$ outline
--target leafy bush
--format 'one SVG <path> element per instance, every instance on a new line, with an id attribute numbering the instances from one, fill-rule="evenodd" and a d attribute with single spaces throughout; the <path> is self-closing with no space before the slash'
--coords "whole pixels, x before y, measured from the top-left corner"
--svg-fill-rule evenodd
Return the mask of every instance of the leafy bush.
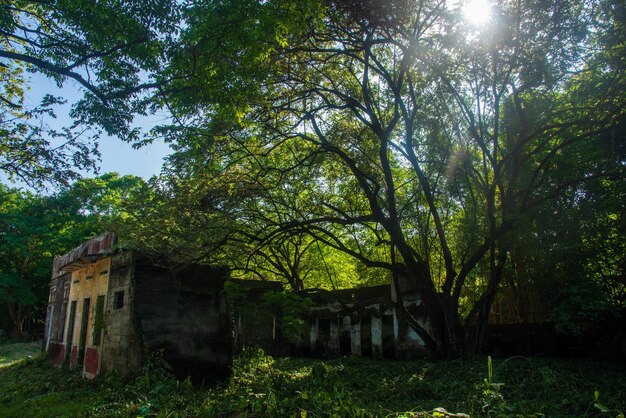
<path id="1" fill-rule="evenodd" d="M 592 323 L 596 323 L 608 314 L 616 309 L 606 298 L 595 283 L 591 281 L 582 281 L 568 286 L 564 286 L 557 292 L 556 296 L 550 305 L 554 306 L 549 315 L 550 320 L 554 321 L 556 330 L 561 334 L 578 336 L 582 333 L 584 324 L 591 326 Z"/>
<path id="2" fill-rule="evenodd" d="M 171 367 L 163 358 L 162 353 L 158 353 L 149 359 L 138 376 L 128 381 L 124 381 L 113 374 L 106 375 L 99 378 L 104 395 L 94 402 L 91 413 L 95 416 L 184 416 L 200 414 L 202 401 L 200 388 L 194 388 L 189 379 L 182 381 L 177 380 L 171 372 Z"/>

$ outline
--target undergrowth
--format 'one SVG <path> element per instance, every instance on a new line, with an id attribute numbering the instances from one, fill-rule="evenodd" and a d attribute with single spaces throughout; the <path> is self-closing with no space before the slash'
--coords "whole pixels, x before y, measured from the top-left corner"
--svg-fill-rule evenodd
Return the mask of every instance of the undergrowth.
<path id="1" fill-rule="evenodd" d="M 247 350 L 234 360 L 232 377 L 212 387 L 195 387 L 188 381 L 177 381 L 170 372 L 169 366 L 157 357 L 136 376 L 124 379 L 112 374 L 101 376 L 91 381 L 83 380 L 78 373 L 53 366 L 43 358 L 28 359 L 0 369 L 0 416 L 55 416 L 186 417 L 190 416 L 251 417 L 464 417 L 468 416 L 553 417 L 618 417 L 626 406 L 626 387 L 624 367 L 620 365 L 573 360 L 530 358 L 512 358 L 505 361 L 475 358 L 432 363 L 425 360 L 405 361 L 374 360 L 356 357 L 346 357 L 329 360 L 317 360 L 301 358 L 273 358 L 258 350 Z"/>

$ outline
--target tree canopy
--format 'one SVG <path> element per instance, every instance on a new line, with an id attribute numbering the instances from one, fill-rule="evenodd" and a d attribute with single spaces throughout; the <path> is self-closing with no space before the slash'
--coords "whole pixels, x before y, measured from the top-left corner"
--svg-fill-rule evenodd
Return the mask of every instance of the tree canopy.
<path id="1" fill-rule="evenodd" d="M 146 113 L 152 97 L 159 94 L 157 78 L 165 62 L 164 58 L 176 35 L 179 16 L 176 3 L 165 0 L 143 1 L 69 1 L 59 0 L 47 2 L 12 0 L 0 5 L 0 170 L 11 179 L 19 179 L 29 185 L 39 187 L 58 184 L 65 185 L 79 177 L 81 171 L 97 169 L 97 141 L 101 133 L 117 136 L 128 141 L 140 140 L 139 129 L 131 124 L 135 115 Z M 67 103 L 67 98 L 55 95 L 54 90 L 34 93 L 34 99 L 41 97 L 41 103 L 33 103 L 25 98 L 33 72 L 47 77 L 60 88 L 71 88 L 72 83 L 82 89 L 84 96 L 74 103 Z M 62 104 L 67 104 L 71 121 L 51 123 Z"/>
<path id="2" fill-rule="evenodd" d="M 180 37 L 187 46 L 167 67 L 176 80 L 170 102 L 177 115 L 178 126 L 163 127 L 176 136 L 176 153 L 171 159 L 171 168 L 194 185 L 201 199 L 215 196 L 200 174 L 207 168 L 223 173 L 219 180 L 233 188 L 239 216 L 250 216 L 244 224 L 259 246 L 283 244 L 303 235 L 369 265 L 408 277 L 419 290 L 430 319 L 431 330 L 412 323 L 431 349 L 444 355 L 458 348 L 456 331 L 462 300 L 473 300 L 464 321 L 477 327 L 469 346 L 479 346 L 493 301 L 510 265 L 515 238 L 534 211 L 593 180 L 623 180 L 623 159 L 608 166 L 600 163 L 606 155 L 582 150 L 599 148 L 606 137 L 620 134 L 624 116 L 623 38 L 618 33 L 623 6 L 609 2 L 501 2 L 494 4 L 492 22 L 477 30 L 463 20 L 460 8 L 429 1 L 377 2 L 244 2 L 245 8 L 226 2 L 211 2 L 189 8 L 190 24 Z"/>
<path id="3" fill-rule="evenodd" d="M 625 102 L 624 5 L 612 0 L 539 2 L 532 0 L 491 2 L 491 19 L 480 28 L 464 18 L 461 4 L 427 0 L 370 1 L 217 0 L 185 3 L 164 1 L 37 4 L 14 2 L 4 10 L 6 77 L 19 77 L 20 67 L 41 71 L 59 82 L 72 78 L 85 89 L 85 98 L 73 106 L 74 128 L 93 125 L 138 144 L 164 137 L 174 149 L 160 177 L 136 188 L 119 218 L 130 245 L 190 261 L 225 262 L 246 277 L 281 280 L 295 290 L 404 280 L 419 292 L 430 324 L 426 328 L 398 302 L 396 307 L 435 355 L 446 356 L 479 348 L 496 299 L 526 289 L 556 289 L 563 280 L 567 290 L 554 295 L 564 306 L 584 294 L 623 307 L 625 270 L 621 243 L 624 236 Z M 166 110 L 170 116 L 143 138 L 131 126 L 133 115 Z M 19 131 L 2 140 L 17 151 L 28 136 Z M 3 104 L 8 110 L 21 92 L 6 85 Z M 108 29 L 98 23 L 114 9 L 116 13 Z M 105 199 L 94 198 L 97 208 L 118 208 Z M 552 318 L 567 318 L 574 310 L 552 311 Z M 471 328 L 464 341 L 457 329 L 463 323 Z"/>

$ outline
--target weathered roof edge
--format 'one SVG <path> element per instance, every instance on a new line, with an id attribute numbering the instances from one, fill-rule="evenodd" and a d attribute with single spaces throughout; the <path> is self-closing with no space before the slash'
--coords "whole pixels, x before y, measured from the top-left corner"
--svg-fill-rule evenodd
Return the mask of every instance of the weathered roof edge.
<path id="1" fill-rule="evenodd" d="M 116 235 L 112 232 L 105 232 L 105 233 L 82 243 L 82 244 L 61 256 L 55 257 L 54 264 L 54 270 L 60 273 L 75 270 L 88 262 L 92 262 L 102 257 L 112 254 L 113 250 L 113 246 L 116 241 Z"/>

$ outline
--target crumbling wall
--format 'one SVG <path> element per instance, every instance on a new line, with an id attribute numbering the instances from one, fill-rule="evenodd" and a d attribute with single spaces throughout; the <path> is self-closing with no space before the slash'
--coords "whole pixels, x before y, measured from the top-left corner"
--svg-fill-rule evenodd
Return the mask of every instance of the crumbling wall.
<path id="1" fill-rule="evenodd" d="M 105 257 L 83 265 L 72 272 L 69 299 L 70 303 L 74 303 L 74 309 L 70 304 L 70 314 L 68 320 L 66 350 L 69 350 L 69 363 L 71 368 L 80 366 L 87 377 L 91 378 L 98 374 L 102 355 L 102 327 L 97 331 L 95 326 L 98 301 L 106 302 L 111 257 Z"/>
<path id="2" fill-rule="evenodd" d="M 102 372 L 114 371 L 123 376 L 139 369 L 142 363 L 142 348 L 140 339 L 133 321 L 133 288 L 132 283 L 134 267 L 133 256 L 132 252 L 121 252 L 112 257 L 106 306 L 102 363 Z"/>
<path id="3" fill-rule="evenodd" d="M 394 312 L 395 357 L 400 358 L 409 358 L 424 357 L 427 353 L 424 341 L 408 323 L 406 315 L 417 321 L 422 328 L 432 331 L 426 317 L 426 312 L 424 308 L 419 294 L 419 290 L 414 282 L 400 272 L 398 272 L 392 279 L 390 288 L 391 292 L 391 299 L 395 306 L 401 302 L 404 307 L 402 312 Z"/>
<path id="4" fill-rule="evenodd" d="M 45 345 L 49 356 L 55 364 L 60 364 L 69 361 L 70 367 L 81 367 L 85 376 L 90 378 L 99 373 L 102 349 L 106 298 L 108 287 L 111 248 L 115 240 L 114 234 L 106 233 L 85 242 L 62 256 L 54 257 L 45 332 Z"/>
<path id="5" fill-rule="evenodd" d="M 180 377 L 194 376 L 202 378 L 223 374 L 230 368 L 232 353 L 232 332 L 224 290 L 224 283 L 228 276 L 228 269 L 203 266 L 187 266 L 157 267 L 155 262 L 128 251 L 114 253 L 111 247 L 116 237 L 108 232 L 84 243 L 54 261 L 46 324 L 45 342 L 49 355 L 55 363 L 69 362 L 70 367 L 81 367 L 85 377 L 91 378 L 103 372 L 115 371 L 122 376 L 140 370 L 146 354 L 162 350 L 165 360 L 173 366 L 173 371 Z"/>
<path id="6" fill-rule="evenodd" d="M 174 373 L 181 377 L 191 376 L 192 380 L 198 381 L 215 376 L 224 375 L 228 372 L 232 358 L 232 336 L 226 299 L 223 289 L 224 283 L 228 276 L 228 269 L 195 265 L 183 267 L 174 266 L 170 268 L 158 267 L 150 260 L 138 258 L 135 263 L 132 304 L 136 328 L 145 347 L 150 352 L 161 352 L 165 360 L 172 365 Z"/>
<path id="7" fill-rule="evenodd" d="M 278 313 L 273 311 L 262 299 L 267 292 L 278 291 L 282 289 L 281 283 L 266 282 L 254 280 L 238 280 L 230 280 L 227 284 L 227 297 L 229 302 L 233 336 L 233 352 L 239 352 L 246 347 L 260 347 L 267 353 L 274 355 L 288 353 L 289 344 L 281 335 L 280 323 L 281 319 Z"/>
<path id="8" fill-rule="evenodd" d="M 191 376 L 193 380 L 200 381 L 228 373 L 234 353 L 246 346 L 260 346 L 274 355 L 308 353 L 321 356 L 332 356 L 349 354 L 378 357 L 412 357 L 424 352 L 423 342 L 396 310 L 403 303 L 410 315 L 419 320 L 426 326 L 418 294 L 408 281 L 401 280 L 388 285 L 330 291 L 303 292 L 296 294 L 282 291 L 282 284 L 242 280 L 228 281 L 228 268 L 196 265 L 163 265 L 160 260 L 150 259 L 132 252 L 112 253 L 113 234 L 106 234 L 87 242 L 55 260 L 46 325 L 46 342 L 49 355 L 57 364 L 69 360 L 70 367 L 82 366 L 85 377 L 93 377 L 102 372 L 115 371 L 121 375 L 138 371 L 148 355 L 160 352 L 178 377 Z M 396 290 L 402 294 L 402 301 L 396 296 Z M 61 275 L 62 270 L 72 274 Z"/>
<path id="9" fill-rule="evenodd" d="M 423 357 L 427 355 L 427 351 L 423 340 L 404 318 L 402 313 L 396 311 L 394 314 L 395 339 L 394 343 L 395 347 L 395 357 L 409 359 L 419 357 Z M 421 301 L 416 294 L 405 295 L 403 303 L 407 314 L 417 321 L 422 328 L 429 330 L 429 325 L 426 319 L 426 314 Z"/>
<path id="10" fill-rule="evenodd" d="M 349 354 L 379 358 L 407 358 L 419 356 L 425 353 L 424 343 L 414 330 L 408 326 L 396 309 L 398 301 L 391 300 L 395 296 L 389 286 L 375 286 L 370 287 L 324 292 L 313 296 L 315 304 L 309 310 L 309 317 L 306 322 L 308 328 L 306 333 L 309 337 L 309 350 L 312 355 L 326 357 Z M 425 326 L 424 316 L 420 310 L 421 302 L 416 294 L 405 294 L 402 301 L 410 314 L 417 318 Z"/>

